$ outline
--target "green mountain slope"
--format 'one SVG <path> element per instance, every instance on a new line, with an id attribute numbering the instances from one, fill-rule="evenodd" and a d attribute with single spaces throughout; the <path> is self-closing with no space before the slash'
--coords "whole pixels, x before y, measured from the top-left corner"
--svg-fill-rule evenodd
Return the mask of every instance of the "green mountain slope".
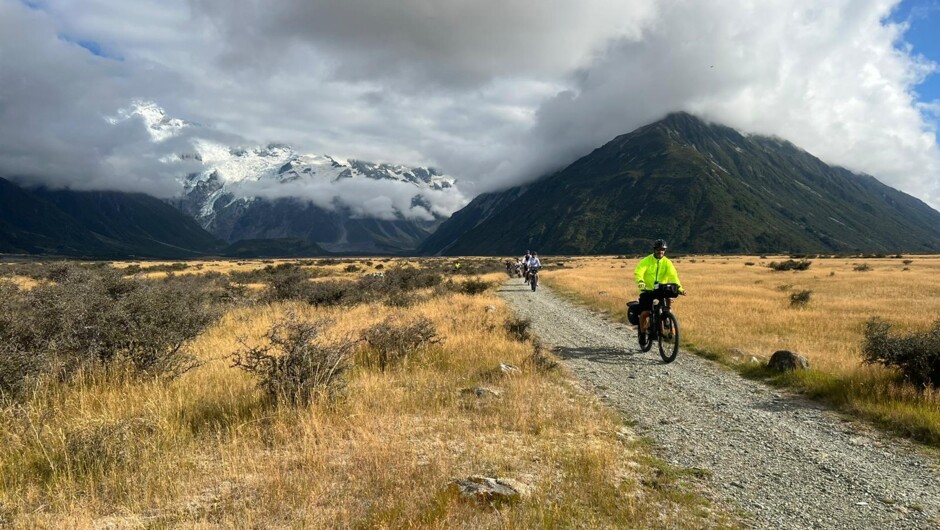
<path id="1" fill-rule="evenodd" d="M 678 113 L 617 138 L 558 172 L 531 184 L 521 194 L 518 188 L 476 199 L 438 230 L 447 236 L 429 240 L 421 247 L 426 254 L 469 255 L 504 255 L 524 252 L 527 248 L 551 254 L 604 254 L 647 251 L 650 240 L 661 236 L 679 251 L 700 253 L 843 252 L 866 251 L 903 252 L 940 252 L 940 214 L 919 200 L 891 188 L 873 178 L 828 165 L 790 143 L 772 138 L 742 135 L 727 127 L 708 124 L 688 114 Z M 497 202 L 499 209 L 486 208 Z"/>
<path id="2" fill-rule="evenodd" d="M 0 178 L 0 252 L 61 255 L 65 256 L 107 258 L 140 257 L 163 258 L 182 258 L 203 255 L 219 247 L 220 242 L 193 221 L 168 204 L 148 195 L 116 192 L 78 192 L 67 190 L 26 189 Z"/>

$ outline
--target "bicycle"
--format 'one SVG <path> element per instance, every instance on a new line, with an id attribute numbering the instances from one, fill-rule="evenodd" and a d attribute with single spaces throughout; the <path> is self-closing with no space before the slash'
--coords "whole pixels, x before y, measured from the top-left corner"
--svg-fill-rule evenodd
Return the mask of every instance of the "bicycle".
<path id="1" fill-rule="evenodd" d="M 660 355 L 664 362 L 668 364 L 675 360 L 679 350 L 680 337 L 678 320 L 671 310 L 671 299 L 680 295 L 678 284 L 655 284 L 653 292 L 653 304 L 648 323 L 647 333 L 640 332 L 638 327 L 638 342 L 642 352 L 647 352 L 652 348 L 653 342 L 657 342 Z"/>
<path id="2" fill-rule="evenodd" d="M 530 280 L 529 280 L 533 293 L 537 289 L 539 281 L 539 277 L 538 275 L 540 267 L 534 267 L 529 271 L 530 276 Z"/>

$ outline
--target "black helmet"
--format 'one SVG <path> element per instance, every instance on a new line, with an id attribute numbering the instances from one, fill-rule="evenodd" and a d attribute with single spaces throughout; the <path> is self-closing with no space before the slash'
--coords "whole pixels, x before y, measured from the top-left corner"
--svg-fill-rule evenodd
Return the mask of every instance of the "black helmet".
<path id="1" fill-rule="evenodd" d="M 668 247 L 664 239 L 656 239 L 653 245 L 653 249 L 667 249 Z"/>

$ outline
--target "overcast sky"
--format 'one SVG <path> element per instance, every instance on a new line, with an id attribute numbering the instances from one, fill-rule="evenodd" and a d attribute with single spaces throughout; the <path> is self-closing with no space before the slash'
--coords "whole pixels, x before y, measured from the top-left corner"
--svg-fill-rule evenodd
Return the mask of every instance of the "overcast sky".
<path id="1" fill-rule="evenodd" d="M 171 141 L 156 148 L 141 123 L 128 119 L 115 125 L 105 120 L 136 99 L 155 101 L 170 115 L 210 127 L 221 137 L 252 143 L 283 142 L 303 152 L 383 162 L 435 166 L 454 177 L 466 196 L 523 182 L 564 165 L 617 136 L 680 109 L 749 132 L 781 136 L 830 163 L 867 173 L 940 209 L 940 151 L 937 138 L 940 97 L 923 91 L 939 67 L 904 39 L 912 19 L 898 16 L 897 0 L 721 0 L 440 0 L 0 0 L 0 174 L 73 187 L 146 191 L 166 197 L 177 192 L 179 168 L 158 162 L 174 145 Z"/>

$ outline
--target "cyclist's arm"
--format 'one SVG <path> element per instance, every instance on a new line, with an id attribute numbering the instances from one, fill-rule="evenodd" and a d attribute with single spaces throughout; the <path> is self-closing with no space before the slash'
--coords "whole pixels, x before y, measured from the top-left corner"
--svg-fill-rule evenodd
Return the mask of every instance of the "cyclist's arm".
<path id="1" fill-rule="evenodd" d="M 647 260 L 645 257 L 637 266 L 634 271 L 635 281 L 640 290 L 644 290 L 646 286 L 645 287 L 645 282 L 644 277 L 647 267 Z"/>

